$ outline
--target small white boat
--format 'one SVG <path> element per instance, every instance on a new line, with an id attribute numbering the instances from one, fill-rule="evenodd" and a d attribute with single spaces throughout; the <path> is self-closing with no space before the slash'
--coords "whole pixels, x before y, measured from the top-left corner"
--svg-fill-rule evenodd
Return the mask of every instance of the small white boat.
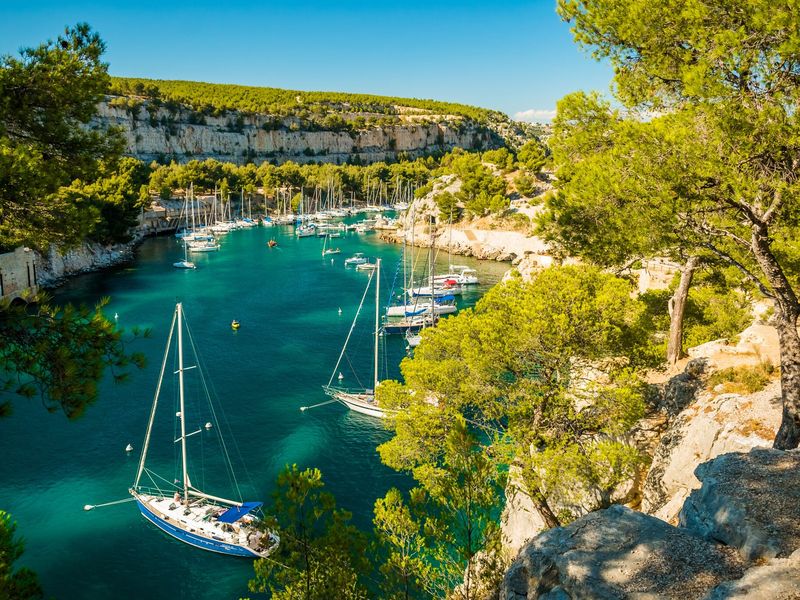
<path id="1" fill-rule="evenodd" d="M 454 281 L 457 285 L 474 285 L 479 283 L 476 270 L 465 266 L 453 265 L 447 274 L 437 275 L 434 276 L 434 285 L 439 285 L 450 280 Z"/>
<path id="2" fill-rule="evenodd" d="M 356 266 L 356 270 L 361 271 L 370 271 L 375 269 L 377 264 L 373 263 L 365 262 L 357 265 Z"/>
<path id="3" fill-rule="evenodd" d="M 421 302 L 387 307 L 386 317 L 405 317 L 423 314 L 430 314 L 431 312 L 438 316 L 452 314 L 458 311 L 458 307 L 454 304 L 445 302 L 434 302 L 427 301 Z M 445 297 L 436 300 L 443 300 L 448 297 Z"/>
<path id="4" fill-rule="evenodd" d="M 355 253 L 352 257 L 348 258 L 344 261 L 345 266 L 351 266 L 360 265 L 368 262 L 364 254 L 359 252 L 360 253 Z"/>
<path id="5" fill-rule="evenodd" d="M 412 297 L 428 297 L 441 298 L 450 295 L 460 295 L 463 291 L 460 285 L 444 283 L 440 286 L 425 286 L 414 288 L 408 288 L 407 293 Z"/>
<path id="6" fill-rule="evenodd" d="M 307 225 L 303 225 L 299 227 L 295 230 L 295 233 L 298 238 L 307 237 L 312 237 L 316 235 L 316 226 L 312 224 Z"/>
<path id="7" fill-rule="evenodd" d="M 421 333 L 416 333 L 408 332 L 405 337 L 407 343 L 410 348 L 416 348 L 421 341 Z"/>
<path id="8" fill-rule="evenodd" d="M 173 267 L 177 268 L 186 269 L 195 269 L 196 265 L 192 262 L 188 260 L 187 251 L 188 253 L 188 243 L 184 240 L 184 256 L 183 260 L 173 263 Z"/>
<path id="9" fill-rule="evenodd" d="M 342 251 L 338 248 L 330 248 L 332 249 L 327 249 L 323 252 L 323 256 L 331 255 L 336 254 L 340 254 L 341 252 Z"/>
<path id="10" fill-rule="evenodd" d="M 188 251 L 193 252 L 211 252 L 218 251 L 220 247 L 217 243 L 213 241 L 207 242 L 194 242 L 188 244 Z"/>

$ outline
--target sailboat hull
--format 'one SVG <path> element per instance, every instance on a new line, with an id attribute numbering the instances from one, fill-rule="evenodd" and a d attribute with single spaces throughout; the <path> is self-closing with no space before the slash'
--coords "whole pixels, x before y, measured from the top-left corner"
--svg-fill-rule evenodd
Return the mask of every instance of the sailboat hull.
<path id="1" fill-rule="evenodd" d="M 379 408 L 375 402 L 373 394 L 365 393 L 360 393 L 336 392 L 330 391 L 330 395 L 348 408 L 356 412 L 370 416 L 380 418 L 387 417 L 386 412 Z"/>
<path id="2" fill-rule="evenodd" d="M 229 543 L 187 531 L 168 521 L 147 507 L 147 505 L 137 498 L 136 502 L 142 515 L 150 522 L 167 534 L 183 542 L 195 547 L 214 552 L 227 555 L 251 558 L 260 558 L 264 556 L 245 546 Z"/>

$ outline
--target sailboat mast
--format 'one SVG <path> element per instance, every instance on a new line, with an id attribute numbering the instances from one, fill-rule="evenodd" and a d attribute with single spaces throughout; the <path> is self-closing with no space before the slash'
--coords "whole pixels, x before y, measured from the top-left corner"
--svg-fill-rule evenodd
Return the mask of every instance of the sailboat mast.
<path id="1" fill-rule="evenodd" d="M 434 282 L 433 248 L 435 243 L 433 226 L 434 220 L 433 215 L 429 215 L 429 233 L 430 237 L 429 258 L 429 283 L 431 295 L 431 304 L 435 303 Z"/>
<path id="2" fill-rule="evenodd" d="M 177 314 L 173 314 L 173 317 L 169 332 L 167 344 L 162 362 L 160 373 L 149 420 L 142 449 L 142 452 L 133 488 L 137 489 L 143 472 L 147 454 L 159 397 L 168 358 L 176 321 Z"/>
<path id="3" fill-rule="evenodd" d="M 374 361 L 374 383 L 373 392 L 377 391 L 378 381 L 378 374 L 379 356 L 378 347 L 380 323 L 380 272 L 381 260 L 379 257 L 376 261 L 376 296 L 375 319 Z"/>
<path id="4" fill-rule="evenodd" d="M 182 303 L 178 303 L 177 308 L 178 346 L 178 362 L 179 384 L 180 414 L 181 436 L 181 450 L 184 496 L 184 501 L 187 506 L 190 498 L 188 496 L 189 488 L 189 481 L 187 467 L 186 438 L 185 417 L 184 386 L 183 346 L 182 325 Z"/>

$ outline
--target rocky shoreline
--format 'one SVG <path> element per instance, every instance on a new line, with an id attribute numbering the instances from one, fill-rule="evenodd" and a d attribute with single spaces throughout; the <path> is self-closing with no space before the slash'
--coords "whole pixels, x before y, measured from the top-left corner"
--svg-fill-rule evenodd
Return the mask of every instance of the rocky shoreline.
<path id="1" fill-rule="evenodd" d="M 130 242 L 117 244 L 107 245 L 91 242 L 85 242 L 78 246 L 62 253 L 57 246 L 51 245 L 46 255 L 36 251 L 37 271 L 37 280 L 40 287 L 52 289 L 60 285 L 71 276 L 101 270 L 128 262 L 135 258 L 134 250 L 146 237 L 142 235 L 136 235 Z"/>

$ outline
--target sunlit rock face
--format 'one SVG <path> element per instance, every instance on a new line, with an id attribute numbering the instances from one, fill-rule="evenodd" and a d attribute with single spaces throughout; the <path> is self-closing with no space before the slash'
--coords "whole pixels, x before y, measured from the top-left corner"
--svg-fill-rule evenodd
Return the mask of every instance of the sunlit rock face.
<path id="1" fill-rule="evenodd" d="M 147 109 L 149 103 L 145 102 L 133 111 L 103 103 L 92 126 L 97 127 L 115 126 L 121 128 L 126 140 L 126 154 L 145 160 L 173 159 L 179 162 L 195 159 L 202 160 L 210 158 L 241 164 L 248 162 L 276 161 L 344 163 L 350 161 L 366 163 L 395 159 L 401 156 L 413 158 L 458 147 L 470 150 L 484 150 L 503 146 L 503 139 L 497 132 L 460 117 L 428 115 L 405 117 L 399 124 L 369 127 L 355 132 L 343 131 L 303 130 L 299 120 L 292 117 L 277 120 L 269 115 L 247 115 L 231 112 L 218 117 L 205 116 L 200 123 L 190 110 L 182 109 L 172 112 L 162 107 Z"/>

